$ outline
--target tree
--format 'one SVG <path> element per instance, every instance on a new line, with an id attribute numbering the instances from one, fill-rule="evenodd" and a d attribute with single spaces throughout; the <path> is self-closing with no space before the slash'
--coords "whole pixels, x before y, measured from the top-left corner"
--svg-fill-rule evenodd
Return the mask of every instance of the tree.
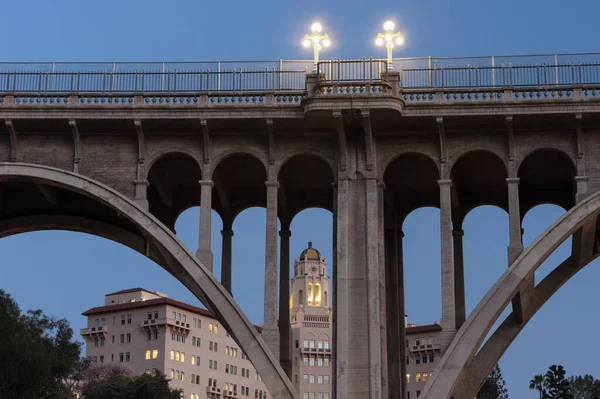
<path id="1" fill-rule="evenodd" d="M 23 315 L 16 302 L 4 291 L 0 289 L 0 349 L 0 391 L 3 397 L 19 399 L 28 398 L 51 399 L 70 399 L 73 395 L 62 382 L 71 375 L 79 359 L 80 353 L 80 343 L 72 342 L 73 332 L 67 320 L 63 319 L 58 320 L 45 316 L 41 310 L 29 311 Z"/>
<path id="2" fill-rule="evenodd" d="M 497 363 L 477 395 L 477 399 L 508 399 L 508 392 L 505 386 L 505 382 L 502 376 L 501 371 Z"/>
<path id="3" fill-rule="evenodd" d="M 544 382 L 545 392 L 542 399 L 573 399 L 573 396 L 570 392 L 570 388 L 569 381 L 565 377 L 565 371 L 562 365 L 551 365 L 544 378 Z"/>
<path id="4" fill-rule="evenodd" d="M 537 390 L 539 391 L 540 399 L 542 399 L 544 394 L 545 394 L 544 383 L 544 376 L 541 374 L 537 375 L 535 375 L 533 379 L 530 381 L 529 388 L 531 390 Z"/>
<path id="5" fill-rule="evenodd" d="M 90 382 L 85 388 L 83 392 L 82 398 L 87 399 L 180 399 L 181 391 L 169 388 L 168 381 L 164 375 L 155 375 L 143 374 L 138 376 L 132 377 L 121 375 L 115 375 L 103 380 L 95 380 Z"/>
<path id="6" fill-rule="evenodd" d="M 571 393 L 575 399 L 600 399 L 600 381 L 589 375 L 584 376 L 573 376 L 568 379 L 570 385 L 570 389 Z"/>

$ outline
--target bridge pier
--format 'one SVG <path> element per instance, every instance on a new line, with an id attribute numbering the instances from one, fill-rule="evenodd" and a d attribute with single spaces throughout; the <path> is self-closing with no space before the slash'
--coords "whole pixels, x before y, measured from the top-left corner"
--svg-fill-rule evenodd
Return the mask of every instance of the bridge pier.
<path id="1" fill-rule="evenodd" d="M 213 256 L 211 248 L 211 223 L 212 201 L 212 188 L 214 184 L 212 180 L 200 180 L 201 189 L 200 212 L 199 241 L 199 247 L 196 255 L 201 262 L 208 270 L 213 271 Z"/>
<path id="2" fill-rule="evenodd" d="M 291 232 L 287 226 L 279 231 L 281 252 L 280 255 L 280 273 L 279 315 L 280 351 L 280 364 L 291 380 L 292 366 L 292 360 L 290 354 L 290 307 L 289 303 L 290 293 L 290 242 Z"/>
<path id="3" fill-rule="evenodd" d="M 278 286 L 277 282 L 278 278 L 277 241 L 278 230 L 277 221 L 278 189 L 279 183 L 275 180 L 265 182 L 267 188 L 266 209 L 266 241 L 265 264 L 265 284 L 264 307 L 264 321 L 262 335 L 268 346 L 276 359 L 280 361 L 280 337 L 278 325 L 278 316 L 277 312 L 278 304 Z"/>
<path id="4" fill-rule="evenodd" d="M 378 252 L 380 221 L 378 209 L 380 191 L 376 178 L 351 178 L 346 177 L 337 179 L 335 214 L 335 260 L 334 275 L 336 303 L 334 334 L 336 340 L 335 355 L 335 380 L 334 389 L 336 398 L 353 399 L 383 399 L 382 378 L 387 379 L 387 375 L 382 376 L 382 370 L 386 370 L 387 356 L 383 356 L 385 337 L 381 337 L 381 316 L 380 309 L 384 309 L 385 297 L 380 297 L 380 284 L 385 284 L 380 277 L 380 268 Z"/>
<path id="5" fill-rule="evenodd" d="M 442 354 L 448 348 L 457 331 L 456 320 L 455 272 L 454 267 L 452 214 L 451 207 L 451 180 L 438 180 L 440 192 L 440 226 L 441 248 L 442 301 L 442 318 L 441 322 L 442 330 L 440 342 Z"/>

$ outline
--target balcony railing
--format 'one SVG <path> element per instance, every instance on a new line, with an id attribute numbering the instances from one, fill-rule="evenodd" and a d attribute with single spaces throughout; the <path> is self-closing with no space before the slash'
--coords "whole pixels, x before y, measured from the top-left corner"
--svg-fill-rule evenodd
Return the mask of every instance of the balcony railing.
<path id="1" fill-rule="evenodd" d="M 106 334 L 108 333 L 108 326 L 104 325 L 106 326 L 95 326 L 87 328 L 80 329 L 80 333 L 82 336 L 85 335 Z"/>

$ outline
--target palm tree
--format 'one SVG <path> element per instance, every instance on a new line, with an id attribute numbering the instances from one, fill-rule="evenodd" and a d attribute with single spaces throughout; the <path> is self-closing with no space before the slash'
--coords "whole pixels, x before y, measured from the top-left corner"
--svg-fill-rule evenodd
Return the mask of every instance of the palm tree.
<path id="1" fill-rule="evenodd" d="M 543 396 L 543 392 L 544 376 L 540 374 L 541 375 L 535 375 L 533 379 L 530 381 L 529 388 L 531 390 L 537 390 L 539 391 L 540 399 L 542 399 Z"/>

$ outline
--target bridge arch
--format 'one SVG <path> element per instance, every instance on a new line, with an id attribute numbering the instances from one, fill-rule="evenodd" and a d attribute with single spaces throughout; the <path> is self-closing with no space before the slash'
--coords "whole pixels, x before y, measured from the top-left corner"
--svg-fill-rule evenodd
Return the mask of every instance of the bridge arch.
<path id="1" fill-rule="evenodd" d="M 9 201 L 4 201 L 5 209 L 0 222 L 0 237 L 37 230 L 60 229 L 83 232 L 104 237 L 123 244 L 143 254 L 161 266 L 181 282 L 212 311 L 223 325 L 230 331 L 256 368 L 274 397 L 296 398 L 295 390 L 261 337 L 232 298 L 212 275 L 171 231 L 155 217 L 117 191 L 87 177 L 62 170 L 39 165 L 16 163 L 0 163 L 0 183 Z"/>
<path id="2" fill-rule="evenodd" d="M 422 393 L 425 399 L 474 397 L 497 362 L 515 338 L 528 322 L 556 291 L 585 266 L 598 257 L 597 236 L 598 216 L 600 212 L 600 193 L 596 193 L 578 204 L 556 221 L 525 250 L 488 292 L 473 311 L 461 328 L 444 355 Z M 529 292 L 527 284 L 529 278 L 552 253 L 572 235 L 573 237 L 572 254 L 558 266 Z M 488 333 L 517 293 L 525 294 L 530 299 L 522 304 L 523 321 L 519 323 L 513 312 L 508 316 L 482 347 L 483 342 Z"/>
<path id="3" fill-rule="evenodd" d="M 268 167 L 268 163 L 264 156 L 264 152 L 259 151 L 251 146 L 244 148 L 231 148 L 218 153 L 211 161 L 211 171 L 213 176 L 217 168 L 224 162 L 231 158 L 239 156 L 248 156 L 253 158 L 260 162 L 266 171 Z"/>

